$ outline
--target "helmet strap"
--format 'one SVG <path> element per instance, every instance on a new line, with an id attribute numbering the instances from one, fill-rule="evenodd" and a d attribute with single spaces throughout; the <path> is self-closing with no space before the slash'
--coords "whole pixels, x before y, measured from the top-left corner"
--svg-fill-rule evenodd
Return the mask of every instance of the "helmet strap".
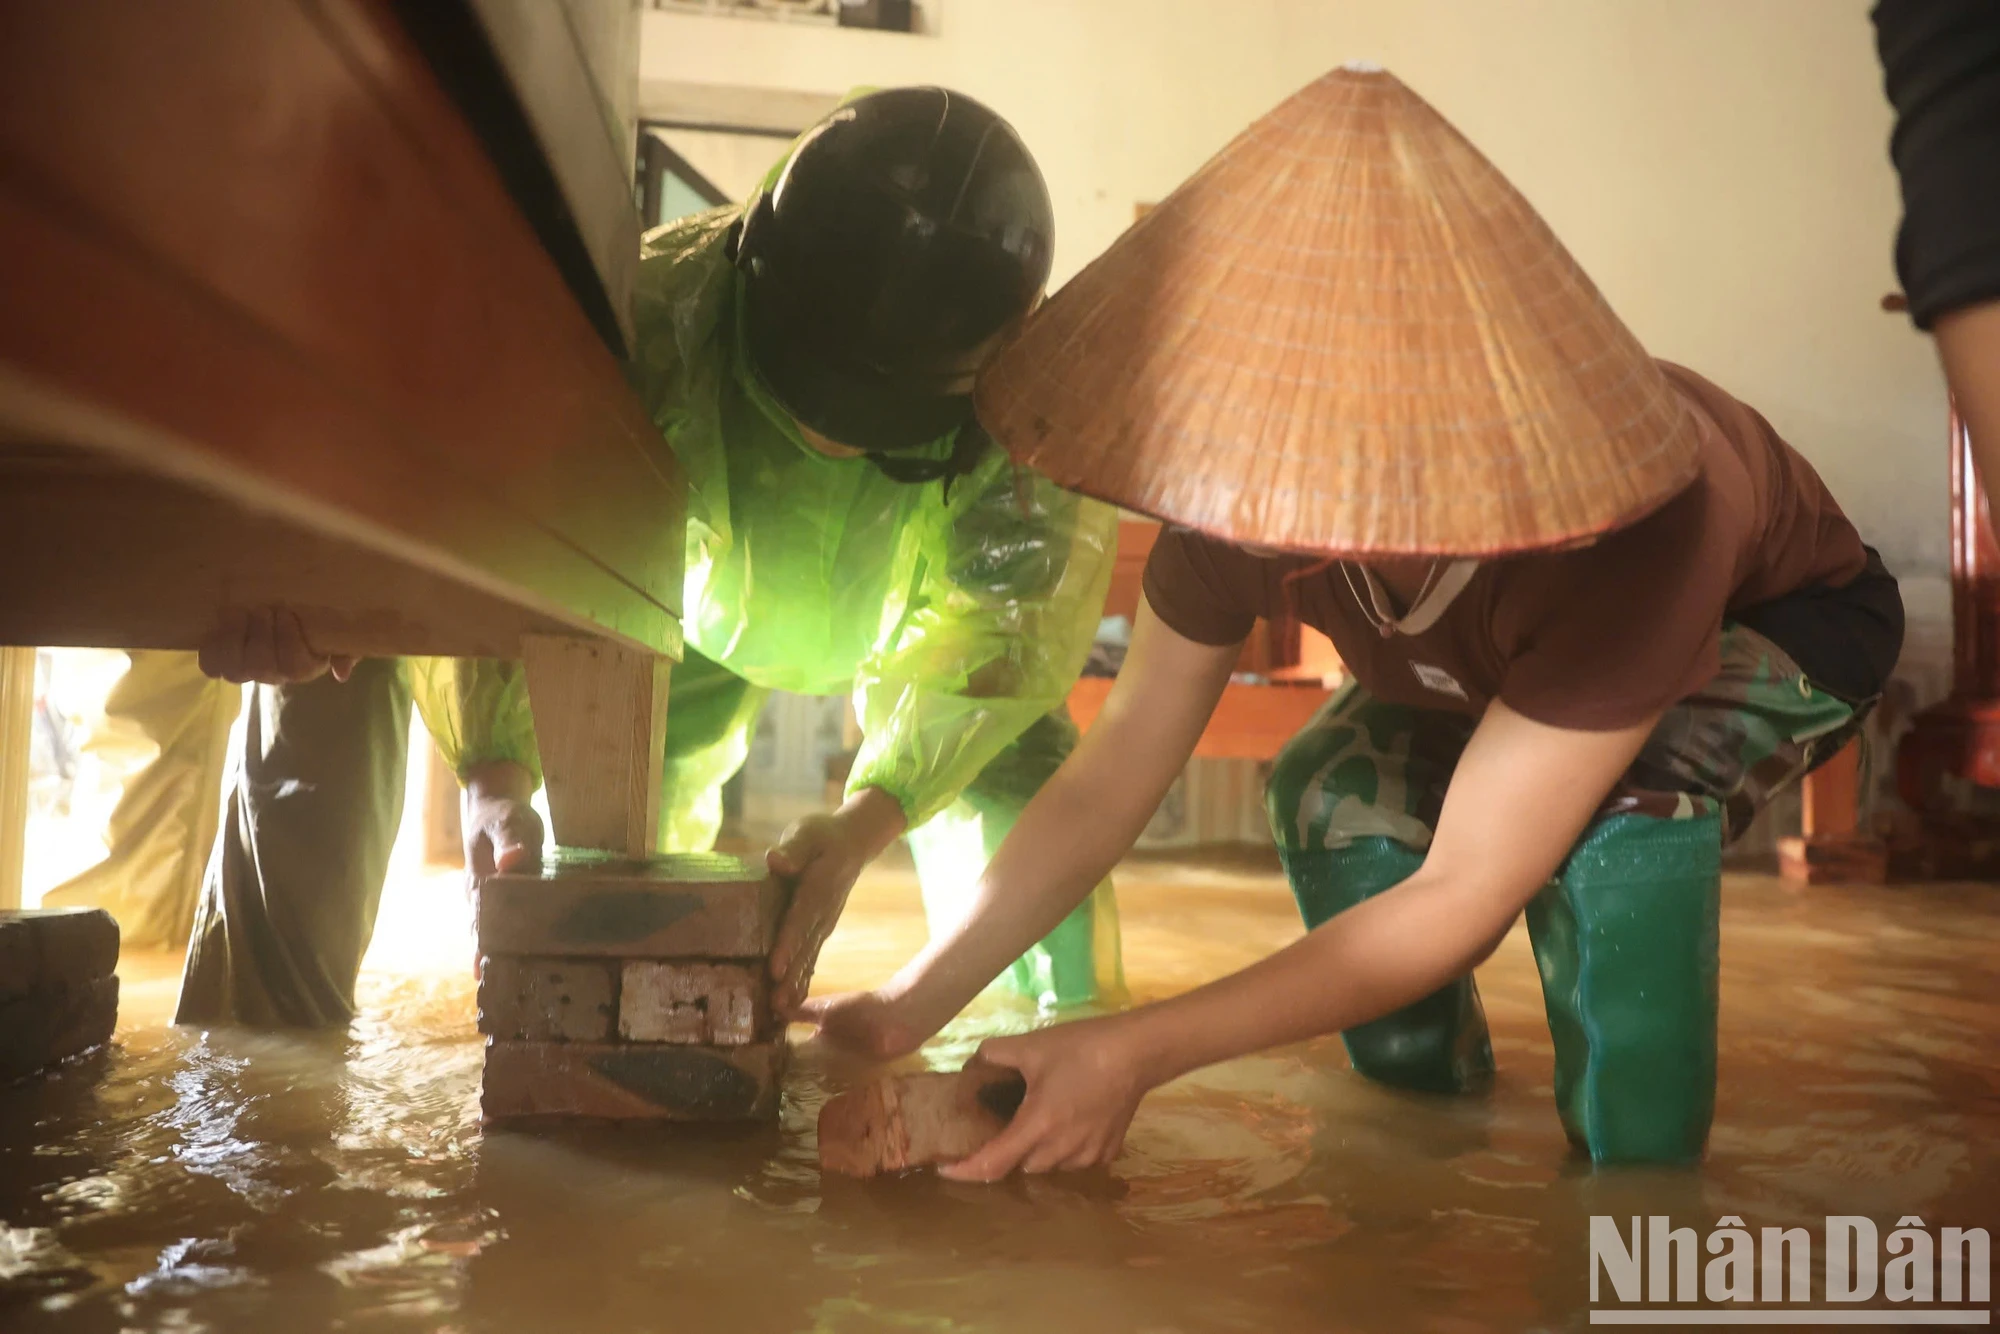
<path id="1" fill-rule="evenodd" d="M 889 479 L 902 484 L 918 485 L 936 481 L 942 481 L 947 498 L 952 481 L 973 471 L 985 454 L 989 438 L 975 424 L 959 429 L 954 439 L 951 454 L 942 459 L 879 451 L 869 452 L 863 456 Z"/>

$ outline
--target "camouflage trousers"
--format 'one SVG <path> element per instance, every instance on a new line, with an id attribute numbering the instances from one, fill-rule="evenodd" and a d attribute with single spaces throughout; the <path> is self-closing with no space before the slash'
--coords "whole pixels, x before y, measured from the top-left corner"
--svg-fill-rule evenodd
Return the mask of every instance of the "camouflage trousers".
<path id="1" fill-rule="evenodd" d="M 1682 1162 L 1703 1152 L 1714 1104 L 1721 851 L 1780 790 L 1838 752 L 1859 729 L 1869 709 L 1819 688 L 1778 645 L 1744 626 L 1724 626 L 1720 672 L 1703 690 L 1670 709 L 1549 883 L 1526 910 L 1555 1052 L 1554 1094 L 1569 1138 L 1598 1162 Z M 1267 809 L 1290 883 L 1309 929 L 1403 881 L 1422 865 L 1455 767 L 1476 723 L 1458 715 L 1385 703 L 1355 685 L 1337 694 L 1280 753 L 1267 790 Z M 1494 1061 L 1476 986 L 1468 975 L 1410 1006 L 1342 1034 L 1357 1071 L 1388 1084 L 1432 1092 L 1469 1092 L 1490 1082 Z"/>
<path id="2" fill-rule="evenodd" d="M 1720 818 L 1723 843 L 1734 841 L 1778 792 L 1842 749 L 1864 724 L 1870 705 L 1845 701 L 1814 684 L 1781 648 L 1753 630 L 1731 623 L 1723 629 L 1720 672 L 1706 687 L 1667 711 L 1631 767 L 1600 808 L 1599 821 L 1626 813 L 1665 819 Z M 1334 696 L 1282 750 L 1267 786 L 1267 813 L 1281 849 L 1337 849 L 1357 838 L 1382 835 L 1417 851 L 1428 847 L 1450 778 L 1477 721 L 1462 715 L 1385 703 L 1352 683 Z"/>

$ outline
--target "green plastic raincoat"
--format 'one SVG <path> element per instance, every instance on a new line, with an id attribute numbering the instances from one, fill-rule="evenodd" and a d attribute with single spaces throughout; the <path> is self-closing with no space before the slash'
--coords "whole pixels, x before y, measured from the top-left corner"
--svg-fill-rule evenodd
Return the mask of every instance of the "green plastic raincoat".
<path id="1" fill-rule="evenodd" d="M 806 445 L 788 415 L 760 388 L 739 340 L 739 282 L 724 250 L 734 208 L 682 218 L 650 236 L 637 287 L 635 385 L 690 480 L 683 626 L 689 651 L 671 677 L 662 848 L 679 851 L 709 847 L 720 823 L 720 785 L 743 764 L 759 704 L 768 690 L 820 695 L 852 692 L 865 738 L 848 789 L 881 788 L 903 805 L 933 930 L 955 917 L 1013 818 L 1067 753 L 1076 734 L 1062 708 L 1097 626 L 1115 551 L 1116 512 L 1015 468 L 998 448 L 952 485 L 895 483 L 864 459 L 831 459 Z M 513 664 L 433 661 L 417 664 L 417 699 L 432 732 L 458 770 L 503 758 L 537 768 L 524 677 Z M 1114 910 L 1108 884 L 1010 974 L 1015 987 L 1044 1002 L 1092 999 L 1120 986 Z"/>

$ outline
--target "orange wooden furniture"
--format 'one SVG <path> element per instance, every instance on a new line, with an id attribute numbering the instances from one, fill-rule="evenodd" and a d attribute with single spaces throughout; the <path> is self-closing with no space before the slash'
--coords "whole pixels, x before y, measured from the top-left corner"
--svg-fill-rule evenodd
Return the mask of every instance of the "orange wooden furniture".
<path id="1" fill-rule="evenodd" d="M 2000 548 L 1968 429 L 1954 406 L 1949 421 L 1952 517 L 1953 673 L 1950 697 L 1917 717 L 1897 756 L 1898 791 L 1915 818 L 1899 840 L 1895 859 L 1897 874 L 1984 879 L 2000 878 L 2000 821 L 1992 813 L 2000 807 Z"/>
<path id="2" fill-rule="evenodd" d="M 191 649 L 224 607 L 283 602 L 299 607 L 316 648 L 343 653 L 485 655 L 526 658 L 560 842 L 644 852 L 661 748 L 645 738 L 664 725 L 664 664 L 678 652 L 684 482 L 674 460 L 472 129 L 383 0 L 186 0 L 172 5 L 66 0 L 0 8 L 0 492 L 0 644 Z"/>
<path id="3" fill-rule="evenodd" d="M 1860 741 L 1853 741 L 1803 781 L 1801 788 L 1801 834 L 1778 840 L 1780 876 L 1793 883 L 1883 883 L 1887 875 L 1887 846 L 1860 825 Z"/>
<path id="4" fill-rule="evenodd" d="M 1238 671 L 1270 677 L 1272 684 L 1230 683 L 1196 746 L 1196 757 L 1268 760 L 1307 722 L 1331 694 L 1323 683 L 1342 674 L 1338 659 L 1325 637 L 1294 622 L 1275 624 L 1259 621 L 1239 660 Z M 1120 524 L 1117 559 L 1103 614 L 1134 618 L 1140 602 L 1144 567 L 1160 528 L 1152 521 L 1128 520 Z M 1070 712 L 1080 728 L 1088 728 L 1103 706 L 1113 682 L 1105 678 L 1083 678 L 1069 696 Z"/>

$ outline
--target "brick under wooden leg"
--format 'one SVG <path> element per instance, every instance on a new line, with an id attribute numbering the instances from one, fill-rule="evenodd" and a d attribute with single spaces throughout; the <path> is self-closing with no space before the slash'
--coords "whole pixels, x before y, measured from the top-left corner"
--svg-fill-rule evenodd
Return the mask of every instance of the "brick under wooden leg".
<path id="1" fill-rule="evenodd" d="M 533 873 L 496 876 L 481 890 L 478 929 L 486 969 L 481 991 L 481 1029 L 490 1036 L 481 1105 L 488 1122 L 573 1118 L 676 1121 L 761 1119 L 775 1115 L 784 1057 L 783 1029 L 769 1009 L 768 959 L 783 906 L 781 892 L 765 871 L 733 858 L 709 855 L 636 859 L 560 853 Z"/>

